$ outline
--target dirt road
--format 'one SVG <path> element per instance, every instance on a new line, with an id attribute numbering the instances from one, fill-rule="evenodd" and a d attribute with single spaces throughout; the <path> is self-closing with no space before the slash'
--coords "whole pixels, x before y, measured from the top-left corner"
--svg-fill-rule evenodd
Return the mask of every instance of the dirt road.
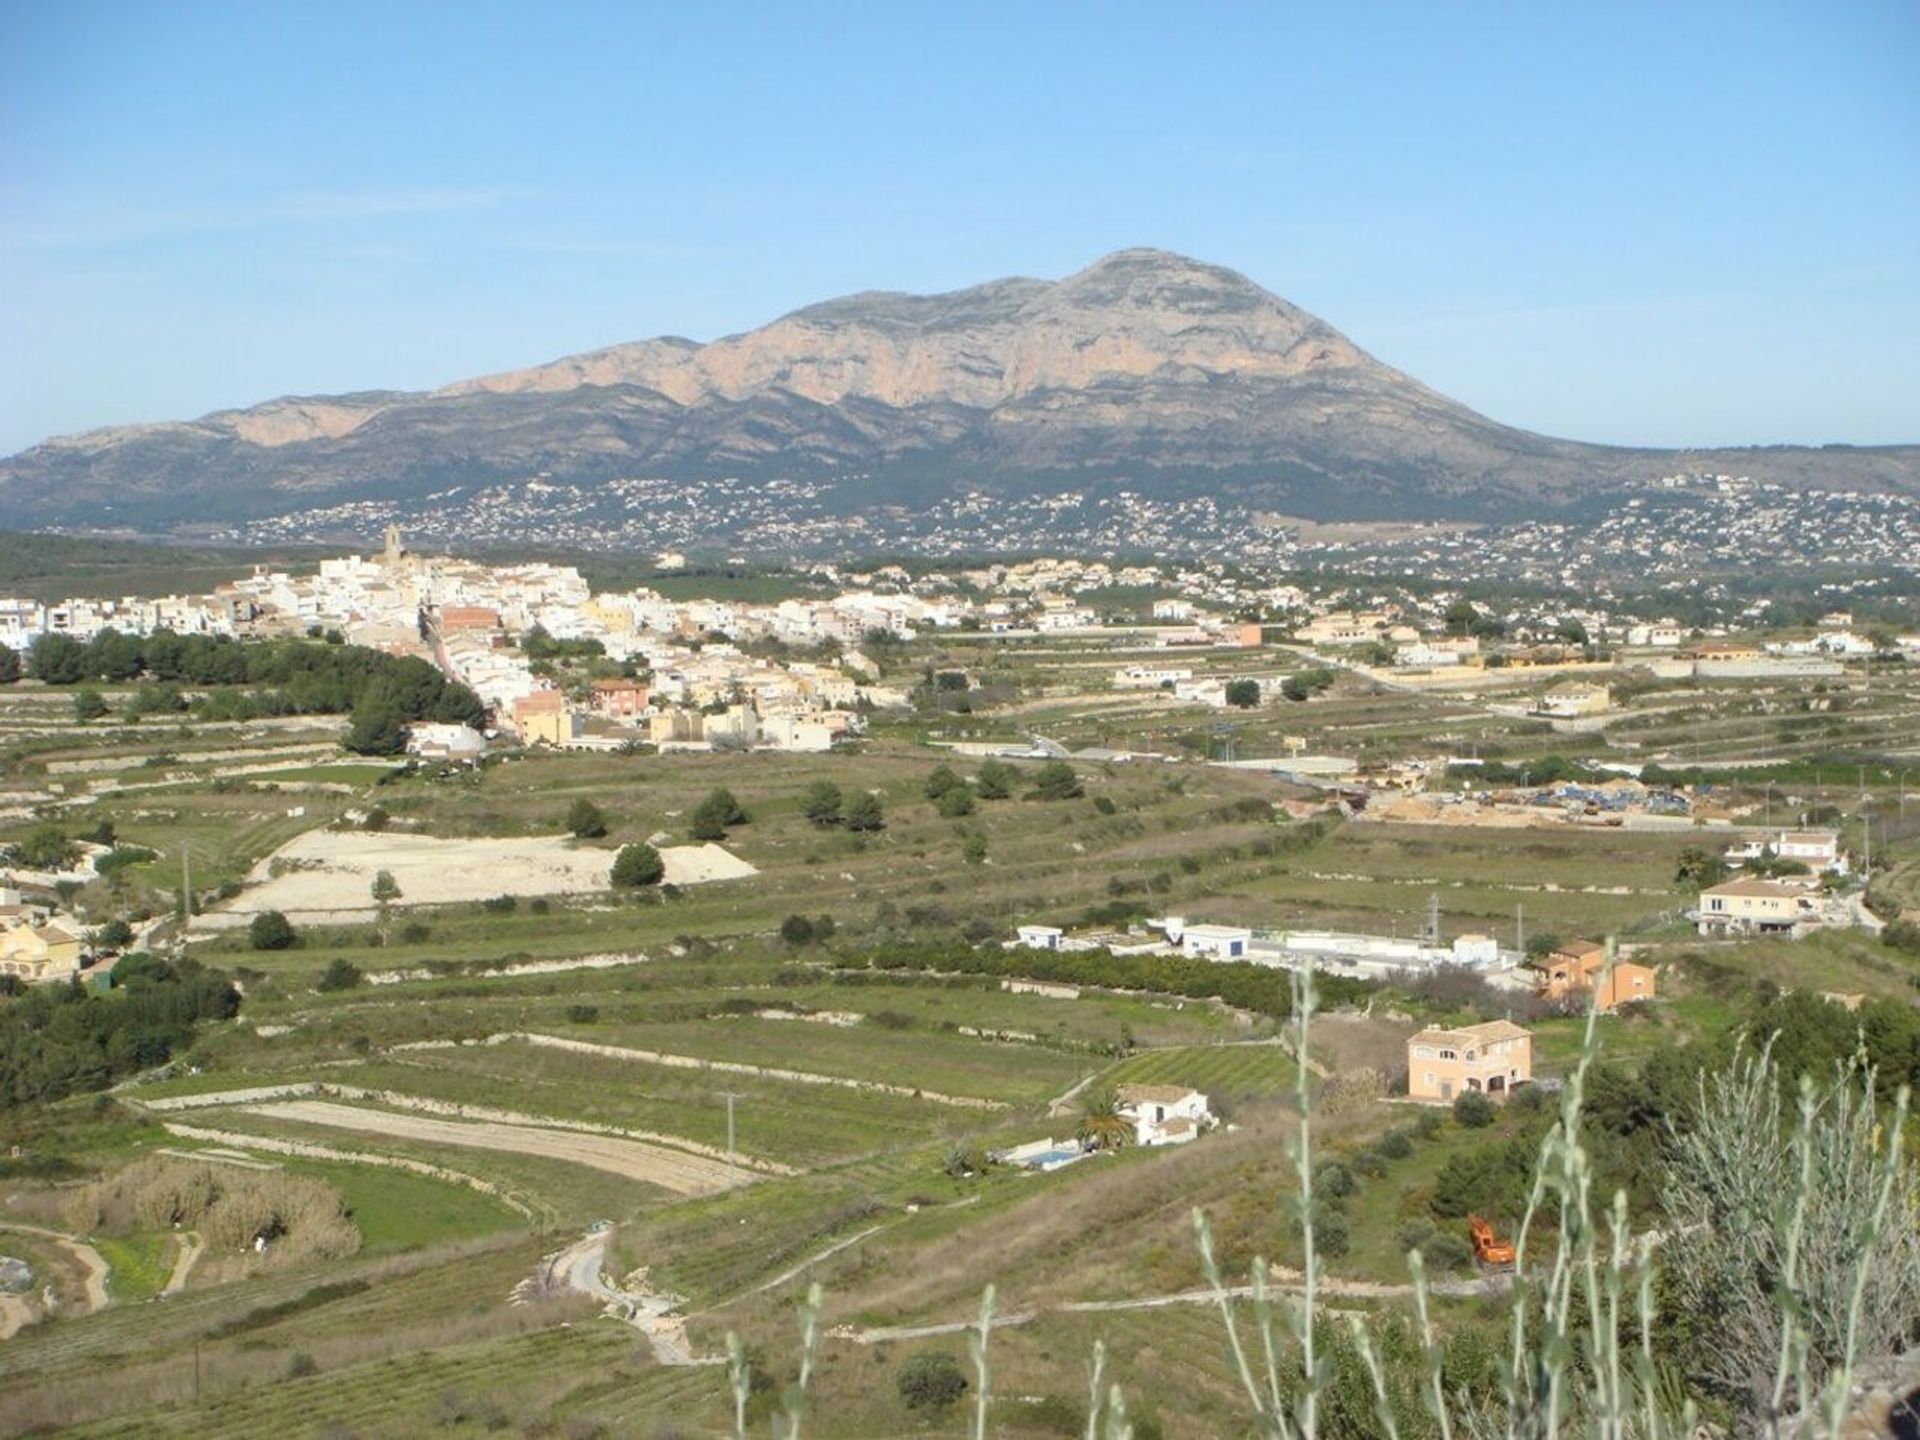
<path id="1" fill-rule="evenodd" d="M 49 1240 L 70 1254 L 82 1266 L 89 1314 L 104 1309 L 111 1302 L 106 1284 L 111 1267 L 97 1250 L 78 1238 L 55 1230 L 14 1221 L 0 1221 L 0 1230 L 11 1230 L 34 1235 Z"/>
<path id="2" fill-rule="evenodd" d="M 197 1232 L 187 1231 L 176 1237 L 179 1246 L 171 1272 L 163 1290 L 163 1294 L 176 1294 L 184 1288 L 191 1272 L 204 1250 L 204 1238 Z"/>
<path id="3" fill-rule="evenodd" d="M 648 1291 L 630 1292 L 605 1279 L 605 1254 L 613 1232 L 604 1228 L 591 1232 L 545 1262 L 544 1289 L 568 1288 L 603 1301 L 609 1314 L 634 1326 L 647 1338 L 656 1360 L 664 1365 L 685 1366 L 725 1364 L 726 1356 L 699 1357 L 693 1352 L 683 1317 L 673 1314 L 678 1298 Z"/>
<path id="4" fill-rule="evenodd" d="M 575 1163 L 655 1185 L 681 1195 L 707 1195 L 729 1188 L 745 1177 L 722 1162 L 634 1140 L 500 1122 L 449 1121 L 416 1114 L 402 1114 L 319 1101 L 294 1101 L 244 1106 L 251 1114 L 428 1143 L 512 1153 Z"/>

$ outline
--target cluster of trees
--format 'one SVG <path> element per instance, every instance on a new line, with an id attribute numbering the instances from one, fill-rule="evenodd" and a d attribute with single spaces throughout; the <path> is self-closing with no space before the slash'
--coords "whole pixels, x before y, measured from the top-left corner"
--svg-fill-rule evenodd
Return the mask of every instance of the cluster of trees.
<path id="1" fill-rule="evenodd" d="M 820 828 L 831 828 L 844 825 L 848 830 L 860 833 L 877 832 L 885 827 L 884 808 L 879 796 L 867 790 L 856 790 L 849 799 L 834 783 L 822 780 L 811 785 L 802 800 L 802 812 L 811 823 Z"/>
<path id="2" fill-rule="evenodd" d="M 1470 636 L 1482 639 L 1499 639 L 1505 636 L 1507 627 L 1504 621 L 1481 611 L 1471 600 L 1463 596 L 1450 604 L 1444 614 L 1444 623 L 1448 634 L 1459 637 Z"/>
<path id="3" fill-rule="evenodd" d="M 1217 998 L 1232 1006 L 1284 1019 L 1291 1011 L 1291 978 L 1284 970 L 1235 962 L 1221 963 L 1168 955 L 1115 955 L 1104 949 L 1081 951 L 1049 951 L 971 946 L 961 942 L 884 944 L 868 956 L 870 968 L 1010 977 L 1177 995 L 1189 998 Z M 1362 982 L 1323 975 L 1315 981 L 1325 1004 L 1336 1005 L 1364 997 L 1370 988 Z"/>
<path id="4" fill-rule="evenodd" d="M 590 638 L 560 640 L 553 637 L 538 623 L 520 635 L 519 648 L 529 660 L 549 660 L 592 659 L 606 655 L 604 645 L 598 639 Z"/>
<path id="5" fill-rule="evenodd" d="M 224 973 L 188 960 L 175 965 L 143 952 L 123 957 L 114 970 L 114 990 L 98 996 L 80 984 L 35 986 L 0 1009 L 0 1103 L 11 1105 L 53 1101 L 78 1092 L 104 1089 L 130 1073 L 163 1063 L 189 1047 L 200 1021 L 227 1019 L 237 1012 L 241 998 Z"/>
<path id="6" fill-rule="evenodd" d="M 364 754 L 397 754 L 404 748 L 406 724 L 426 720 L 479 725 L 485 707 L 469 688 L 449 681 L 436 667 L 417 657 L 397 657 L 365 647 L 299 640 L 241 643 L 226 637 L 184 636 L 163 630 L 142 638 L 106 629 L 84 644 L 64 634 L 37 638 L 27 658 L 30 674 L 48 684 L 67 685 L 144 679 L 153 683 L 134 692 L 139 714 L 179 708 L 181 684 L 212 689 L 193 708 L 205 719 L 241 719 L 290 714 L 353 713 L 348 748 Z"/>

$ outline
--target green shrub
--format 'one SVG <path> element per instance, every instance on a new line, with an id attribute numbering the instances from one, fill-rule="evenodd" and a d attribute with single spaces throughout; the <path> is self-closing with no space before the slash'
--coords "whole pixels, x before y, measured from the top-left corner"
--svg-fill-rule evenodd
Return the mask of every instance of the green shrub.
<path id="1" fill-rule="evenodd" d="M 608 832 L 608 822 L 600 807 L 585 796 L 573 801 L 566 818 L 566 828 L 575 838 L 586 839 L 604 837 Z"/>
<path id="2" fill-rule="evenodd" d="M 611 874 L 611 883 L 615 888 L 634 889 L 658 884 L 664 878 L 664 863 L 658 851 L 650 844 L 640 843 L 623 846 L 618 853 Z"/>
<path id="3" fill-rule="evenodd" d="M 878 832 L 886 827 L 882 804 L 878 796 L 862 790 L 848 802 L 845 813 L 845 822 L 848 829 L 858 833 Z"/>
<path id="4" fill-rule="evenodd" d="M 1347 1166 L 1336 1160 L 1329 1160 L 1321 1163 L 1314 1172 L 1314 1193 L 1318 1196 L 1337 1201 L 1352 1195 L 1357 1188 L 1356 1181 Z"/>
<path id="5" fill-rule="evenodd" d="M 363 972 L 345 957 L 335 957 L 328 965 L 317 983 L 316 988 L 325 992 L 334 992 L 352 989 L 360 985 L 364 977 Z"/>
<path id="6" fill-rule="evenodd" d="M 934 801 L 937 812 L 942 818 L 957 819 L 972 814 L 976 807 L 971 789 L 962 782 L 958 782 L 955 787 L 946 790 L 937 796 Z"/>
<path id="7" fill-rule="evenodd" d="M 923 1352 L 910 1357 L 901 1368 L 896 1381 L 897 1392 L 910 1410 L 942 1410 L 954 1404 L 968 1388 L 968 1382 L 955 1359 L 946 1352 Z"/>
<path id="8" fill-rule="evenodd" d="M 297 934 L 285 915 L 277 911 L 266 911 L 254 916 L 248 926 L 248 939 L 250 948 L 257 951 L 278 951 L 293 947 L 297 940 Z"/>
<path id="9" fill-rule="evenodd" d="M 1076 798 L 1084 793 L 1080 779 L 1071 765 L 1062 760 L 1052 760 L 1043 765 L 1036 774 L 1032 797 L 1044 800 L 1053 801 Z"/>
<path id="10" fill-rule="evenodd" d="M 1496 1107 L 1489 1097 L 1480 1091 L 1468 1090 L 1461 1093 L 1453 1103 L 1453 1113 L 1455 1120 L 1465 1128 L 1484 1128 L 1492 1124 L 1497 1114 Z"/>

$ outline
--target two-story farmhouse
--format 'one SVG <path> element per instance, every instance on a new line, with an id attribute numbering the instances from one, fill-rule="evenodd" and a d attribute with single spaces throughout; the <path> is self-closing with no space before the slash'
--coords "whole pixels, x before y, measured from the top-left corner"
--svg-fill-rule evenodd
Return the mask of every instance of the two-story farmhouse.
<path id="1" fill-rule="evenodd" d="M 1509 1021 L 1502 1020 L 1455 1028 L 1428 1026 L 1407 1041 L 1409 1097 L 1448 1103 L 1467 1091 L 1479 1091 L 1496 1100 L 1504 1099 L 1516 1086 L 1531 1082 L 1531 1035 L 1526 1029 Z"/>

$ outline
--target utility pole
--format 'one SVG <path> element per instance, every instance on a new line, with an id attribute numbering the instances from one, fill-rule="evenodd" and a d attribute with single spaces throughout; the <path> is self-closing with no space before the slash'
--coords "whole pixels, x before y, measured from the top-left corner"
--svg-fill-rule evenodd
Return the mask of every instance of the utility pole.
<path id="1" fill-rule="evenodd" d="M 1426 940 L 1429 945 L 1437 947 L 1440 942 L 1440 924 L 1439 897 L 1437 891 L 1432 891 L 1429 897 L 1426 927 Z"/>
<path id="2" fill-rule="evenodd" d="M 1524 957 L 1525 951 L 1525 942 L 1523 905 L 1516 904 L 1515 950 Z"/>
<path id="3" fill-rule="evenodd" d="M 738 1179 L 738 1171 L 735 1147 L 735 1103 L 738 1097 L 737 1092 L 721 1092 L 726 1100 L 727 1110 L 727 1131 L 726 1154 L 727 1162 L 734 1179 Z"/>

